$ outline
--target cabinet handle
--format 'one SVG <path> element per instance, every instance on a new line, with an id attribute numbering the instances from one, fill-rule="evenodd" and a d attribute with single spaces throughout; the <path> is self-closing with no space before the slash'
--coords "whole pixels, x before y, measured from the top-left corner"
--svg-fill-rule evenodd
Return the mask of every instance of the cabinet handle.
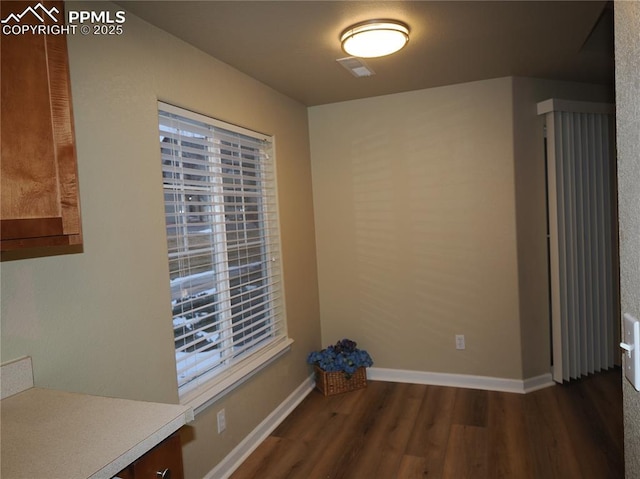
<path id="1" fill-rule="evenodd" d="M 167 468 L 162 471 L 157 471 L 156 473 L 156 477 L 159 479 L 171 479 L 171 472 L 169 468 Z"/>

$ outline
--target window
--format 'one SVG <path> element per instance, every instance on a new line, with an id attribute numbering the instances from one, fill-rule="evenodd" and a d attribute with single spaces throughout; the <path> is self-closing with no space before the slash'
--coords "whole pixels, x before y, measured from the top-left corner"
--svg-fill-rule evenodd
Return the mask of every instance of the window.
<path id="1" fill-rule="evenodd" d="M 261 351 L 274 349 L 274 344 L 286 343 L 286 322 L 284 317 L 272 138 L 159 102 L 159 127 L 172 310 L 178 384 L 181 397 L 205 384 L 210 385 L 234 377 L 234 371 L 246 370 L 246 365 Z"/>

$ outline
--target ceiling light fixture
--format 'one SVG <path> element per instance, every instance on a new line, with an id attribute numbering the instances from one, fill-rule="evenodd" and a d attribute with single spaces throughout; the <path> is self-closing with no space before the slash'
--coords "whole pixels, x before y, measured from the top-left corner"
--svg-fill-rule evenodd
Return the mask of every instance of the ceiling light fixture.
<path id="1" fill-rule="evenodd" d="M 385 56 L 397 52 L 405 46 L 409 39 L 409 29 L 406 24 L 393 20 L 369 20 L 351 26 L 344 31 L 341 36 L 341 41 L 343 50 L 350 55 L 357 57 L 370 58 Z"/>

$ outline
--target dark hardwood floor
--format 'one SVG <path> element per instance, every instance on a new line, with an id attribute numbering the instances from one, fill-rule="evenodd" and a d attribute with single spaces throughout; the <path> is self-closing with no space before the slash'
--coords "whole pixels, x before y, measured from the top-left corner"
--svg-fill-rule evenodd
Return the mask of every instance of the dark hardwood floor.
<path id="1" fill-rule="evenodd" d="M 320 479 L 471 478 L 550 479 L 554 478 L 615 479 L 624 478 L 622 399 L 620 369 L 614 369 L 563 385 L 558 385 L 525 395 L 445 387 L 371 381 L 367 388 L 331 397 L 324 397 L 314 390 L 232 475 L 232 479 L 270 479 L 283 478 Z"/>

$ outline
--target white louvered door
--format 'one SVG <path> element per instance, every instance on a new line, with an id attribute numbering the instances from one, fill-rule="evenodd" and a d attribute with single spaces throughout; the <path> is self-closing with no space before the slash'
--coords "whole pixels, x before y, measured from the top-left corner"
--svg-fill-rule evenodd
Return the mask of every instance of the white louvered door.
<path id="1" fill-rule="evenodd" d="M 618 298 L 618 283 L 615 256 L 615 190 L 613 168 L 615 161 L 613 109 L 611 105 L 553 100 L 538 103 L 538 114 L 545 114 L 547 133 L 547 165 L 549 224 L 549 241 L 553 353 L 553 375 L 556 382 L 569 381 L 613 366 L 618 360 L 619 331 L 617 326 Z"/>

